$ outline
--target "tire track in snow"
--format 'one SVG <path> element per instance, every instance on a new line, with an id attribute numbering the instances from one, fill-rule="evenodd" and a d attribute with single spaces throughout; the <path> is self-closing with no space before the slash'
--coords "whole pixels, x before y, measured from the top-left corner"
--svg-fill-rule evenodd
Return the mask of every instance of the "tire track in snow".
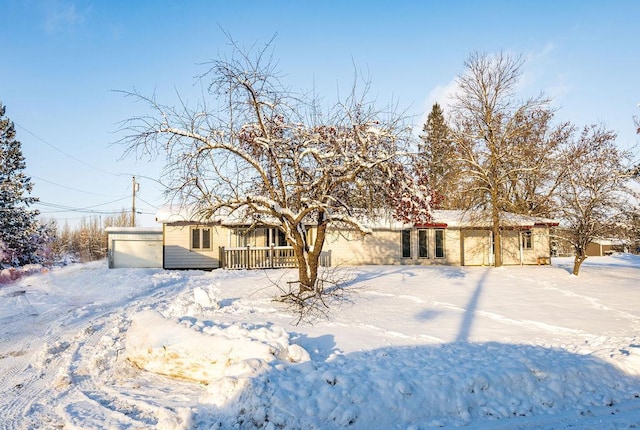
<path id="1" fill-rule="evenodd" d="M 106 329 L 110 327 L 112 315 L 131 315 L 150 303 L 157 303 L 182 287 L 178 285 L 181 276 L 165 274 L 157 279 L 152 279 L 152 285 L 137 292 L 110 302 L 90 303 L 83 306 L 70 306 L 66 303 L 60 303 L 54 308 L 35 316 L 31 325 L 17 319 L 13 327 L 2 327 L 2 336 L 12 342 L 18 342 L 5 355 L 14 361 L 10 366 L 2 367 L 5 371 L 0 379 L 0 391 L 4 396 L 0 408 L 3 430 L 20 429 L 61 428 L 69 418 L 64 407 L 83 400 L 90 401 L 92 396 L 73 395 L 76 383 L 89 393 L 100 393 L 102 381 L 93 381 L 95 375 L 75 374 L 78 365 L 91 365 L 92 358 Z M 118 416 L 118 411 L 125 417 L 130 409 L 128 404 L 105 395 L 102 410 L 108 416 Z M 150 418 L 140 422 L 129 420 L 126 426 L 147 428 L 154 421 L 153 414 L 144 411 L 140 415 L 149 414 Z M 104 421 L 97 419 L 94 428 L 104 428 Z M 78 271 L 70 271 L 58 277 L 76 276 Z M 101 326 L 102 330 L 89 330 L 87 328 Z M 101 398 L 100 394 L 94 394 L 94 398 Z M 123 405 L 119 411 L 117 405 Z"/>
<path id="2" fill-rule="evenodd" d="M 475 314 L 499 322 L 509 325 L 538 329 L 555 334 L 562 334 L 574 336 L 581 336 L 590 338 L 595 336 L 581 330 L 564 327 L 545 323 L 533 320 L 522 320 L 510 318 L 503 315 L 492 312 L 480 310 L 476 310 Z M 436 301 L 432 301 L 431 303 L 439 307 L 457 311 L 463 314 L 468 309 L 448 303 Z"/>
<path id="3" fill-rule="evenodd" d="M 126 399 L 122 394 L 108 388 L 113 382 L 110 377 L 120 358 L 120 340 L 125 334 L 126 320 L 120 313 L 111 312 L 91 321 L 84 331 L 85 336 L 80 336 L 68 361 L 67 373 L 68 385 L 57 409 L 64 421 L 73 423 L 77 417 L 82 417 L 82 426 L 100 428 L 106 421 L 111 426 L 122 428 L 134 427 L 138 428 L 153 427 L 157 424 L 157 414 L 152 411 Z M 140 303 L 132 308 L 137 309 Z"/>
<path id="4" fill-rule="evenodd" d="M 443 343 L 446 341 L 444 339 L 434 336 L 424 334 L 416 335 L 410 335 L 394 330 L 390 330 L 379 327 L 375 325 L 362 323 L 357 325 L 353 324 L 345 324 L 337 322 L 330 323 L 338 327 L 351 328 L 355 326 L 375 332 L 383 335 L 400 339 L 407 339 L 420 340 L 422 344 L 425 340 L 430 342 L 439 343 Z"/>
<path id="5" fill-rule="evenodd" d="M 582 337 L 586 339 L 591 339 L 599 337 L 581 330 L 545 323 L 539 321 L 522 319 L 515 319 L 493 312 L 481 310 L 476 310 L 475 314 L 507 325 L 538 329 L 553 334 L 559 334 Z M 433 300 L 426 300 L 417 296 L 407 295 L 396 295 L 391 293 L 375 292 L 370 292 L 369 294 L 382 297 L 395 297 L 420 304 L 428 304 L 436 307 L 455 311 L 461 314 L 468 312 L 466 308 L 455 304 Z"/>
<path id="6" fill-rule="evenodd" d="M 516 278 L 520 281 L 525 281 L 538 286 L 546 290 L 556 292 L 567 297 L 581 299 L 596 309 L 617 314 L 621 317 L 633 321 L 635 324 L 640 325 L 640 316 L 633 314 L 602 304 L 600 300 L 594 297 L 581 294 L 561 288 L 555 286 L 549 281 L 525 278 Z M 511 275 L 512 279 L 517 277 Z"/>
<path id="7" fill-rule="evenodd" d="M 55 368 L 59 366 L 60 358 L 53 354 L 47 359 L 43 357 L 52 346 L 61 345 L 58 336 L 49 329 L 43 332 L 39 331 L 32 333 L 30 338 L 19 346 L 30 352 L 28 354 L 24 354 L 14 367 L 15 372 L 0 386 L 0 390 L 4 395 L 3 401 L 0 407 L 0 414 L 3 418 L 3 429 L 35 429 L 45 427 L 56 427 L 60 424 L 50 413 L 44 414 L 40 412 L 46 409 L 43 404 L 47 402 L 51 387 L 48 379 L 44 377 L 48 367 Z M 44 340 L 41 347 L 32 347 L 32 343 L 39 343 Z"/>

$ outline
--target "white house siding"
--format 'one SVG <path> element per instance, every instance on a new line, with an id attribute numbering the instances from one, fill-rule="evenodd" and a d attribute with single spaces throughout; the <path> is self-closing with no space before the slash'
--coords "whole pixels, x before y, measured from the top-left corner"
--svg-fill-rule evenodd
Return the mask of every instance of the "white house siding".
<path id="1" fill-rule="evenodd" d="M 108 264 L 109 268 L 162 268 L 162 230 L 158 228 L 111 227 L 107 229 Z"/>
<path id="2" fill-rule="evenodd" d="M 529 253 L 525 253 L 525 259 L 524 264 L 536 264 L 538 257 L 550 258 L 551 251 L 550 228 L 546 226 L 541 226 L 539 227 L 534 227 L 532 237 L 533 235 L 533 249 Z"/>
<path id="3" fill-rule="evenodd" d="M 444 248 L 445 254 L 443 258 L 436 258 L 435 253 L 435 228 L 421 229 L 411 228 L 411 258 L 402 258 L 402 242 L 400 230 L 375 230 L 370 234 L 363 237 L 354 232 L 349 232 L 333 230 L 328 232 L 323 249 L 330 255 L 331 266 L 350 265 L 385 265 L 408 264 L 439 264 L 460 265 L 460 235 L 458 229 L 444 229 Z M 428 257 L 420 258 L 418 250 L 418 230 L 428 230 Z"/>
<path id="4" fill-rule="evenodd" d="M 462 245 L 462 265 L 469 266 L 479 266 L 492 264 L 491 253 L 491 240 L 490 231 L 486 230 L 462 230 L 462 237 L 461 241 Z"/>
<path id="5" fill-rule="evenodd" d="M 183 223 L 176 223 L 174 224 L 164 224 L 164 241 L 163 245 L 164 253 L 164 269 L 214 269 L 219 267 L 219 246 L 227 246 L 229 239 L 229 230 L 220 226 L 208 225 L 201 225 L 200 227 L 212 228 L 212 235 L 211 248 L 204 250 L 197 250 L 191 249 L 191 229 L 199 225 Z"/>
<path id="6" fill-rule="evenodd" d="M 385 265 L 400 264 L 402 252 L 401 245 L 401 234 L 399 231 L 379 230 L 375 230 L 370 234 L 363 237 L 355 232 L 330 230 L 327 234 L 323 248 L 325 252 L 329 253 L 331 262 L 331 266 L 372 265 Z"/>
<path id="7" fill-rule="evenodd" d="M 504 265 L 518 265 L 522 264 L 526 265 L 537 264 L 539 257 L 550 257 L 549 238 L 549 231 L 548 227 L 535 227 L 531 230 L 532 234 L 532 249 L 523 249 L 521 245 L 521 230 L 502 230 L 502 261 Z M 463 230 L 463 257 L 462 264 L 466 266 L 476 266 L 489 265 L 493 264 L 491 231 L 486 229 L 480 229 L 476 230 Z"/>
<path id="8" fill-rule="evenodd" d="M 517 265 L 521 264 L 523 260 L 524 252 L 521 248 L 521 240 L 520 231 L 507 229 L 502 231 L 502 263 L 505 265 Z"/>

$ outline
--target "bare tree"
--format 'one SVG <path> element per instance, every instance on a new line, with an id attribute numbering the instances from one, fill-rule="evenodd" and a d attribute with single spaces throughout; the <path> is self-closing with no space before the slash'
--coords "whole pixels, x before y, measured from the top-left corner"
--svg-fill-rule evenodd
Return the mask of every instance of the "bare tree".
<path id="1" fill-rule="evenodd" d="M 531 147 L 526 139 L 532 135 L 536 120 L 548 113 L 548 100 L 540 96 L 521 101 L 516 98 L 517 86 L 522 74 L 522 60 L 502 53 L 492 56 L 474 53 L 465 61 L 465 70 L 458 78 L 459 91 L 455 97 L 451 112 L 452 138 L 456 145 L 456 155 L 460 164 L 462 187 L 467 193 L 467 200 L 473 209 L 487 211 L 491 219 L 494 244 L 495 266 L 501 266 L 501 212 L 513 208 L 511 202 L 514 196 L 514 178 L 519 177 L 525 172 L 540 171 L 543 158 L 528 156 L 527 152 Z"/>
<path id="2" fill-rule="evenodd" d="M 561 178 L 567 174 L 568 167 L 563 161 L 561 155 L 573 132 L 573 126 L 568 122 L 552 125 L 554 112 L 549 109 L 534 109 L 523 115 L 519 115 L 514 119 L 519 123 L 518 127 L 521 132 L 514 138 L 514 143 L 511 147 L 512 152 L 505 161 L 505 201 L 502 208 L 506 211 L 534 216 L 551 217 L 554 211 L 553 198 L 558 188 Z"/>
<path id="3" fill-rule="evenodd" d="M 561 177 L 560 185 L 556 194 L 558 215 L 562 219 L 564 232 L 561 236 L 570 243 L 575 252 L 573 274 L 577 276 L 581 265 L 586 258 L 587 245 L 595 238 L 610 236 L 625 220 L 632 201 L 631 197 L 633 193 L 629 185 L 632 174 L 629 167 L 630 153 L 621 150 L 615 145 L 616 134 L 598 125 L 585 126 L 576 139 L 573 135 L 572 141 L 565 147 L 561 160 L 567 167 L 567 173 Z"/>
<path id="4" fill-rule="evenodd" d="M 215 105 L 210 108 L 208 100 L 203 100 L 193 109 L 184 104 L 177 109 L 135 92 L 129 94 L 148 103 L 156 112 L 152 116 L 133 118 L 124 124 L 129 135 L 123 140 L 131 153 L 142 154 L 166 153 L 170 195 L 202 219 L 234 214 L 257 226 L 275 227 L 281 230 L 294 251 L 299 273 L 299 290 L 295 292 L 295 299 L 305 302 L 323 294 L 324 288 L 318 277 L 319 260 L 329 225 L 340 225 L 364 234 L 370 231 L 361 221 L 366 216 L 372 216 L 384 201 L 404 202 L 403 214 L 413 211 L 419 216 L 428 217 L 430 195 L 426 187 L 411 182 L 409 171 L 402 166 L 409 164 L 405 158 L 412 139 L 410 129 L 393 109 L 383 113 L 365 99 L 367 85 L 361 94 L 355 84 L 347 99 L 324 111 L 316 98 L 292 94 L 280 82 L 269 43 L 263 49 L 243 51 L 234 42 L 232 56 L 211 62 L 211 68 L 201 79 L 210 79 L 209 94 Z"/>

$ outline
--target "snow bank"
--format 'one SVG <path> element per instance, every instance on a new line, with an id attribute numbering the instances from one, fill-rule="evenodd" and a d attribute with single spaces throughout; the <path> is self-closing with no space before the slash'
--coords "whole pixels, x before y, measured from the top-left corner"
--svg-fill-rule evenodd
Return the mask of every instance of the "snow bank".
<path id="1" fill-rule="evenodd" d="M 261 336 L 262 340 L 252 339 L 242 328 L 236 327 L 219 328 L 213 327 L 203 330 L 203 324 L 190 326 L 164 318 L 158 311 L 146 310 L 135 315 L 126 337 L 127 359 L 139 368 L 159 374 L 208 384 L 214 381 L 229 377 L 234 378 L 247 377 L 262 373 L 269 368 L 268 363 L 278 359 L 293 362 L 309 360 L 308 354 L 297 345 L 289 345 L 286 332 L 282 331 L 273 342 L 265 341 L 268 336 Z"/>
<path id="2" fill-rule="evenodd" d="M 575 415 L 588 414 L 591 408 L 607 407 L 638 398 L 640 386 L 635 378 L 627 377 L 614 367 L 595 358 L 539 347 L 493 343 L 483 344 L 456 343 L 446 345 L 381 349 L 367 352 L 336 356 L 324 363 L 314 362 L 273 371 L 254 379 L 238 400 L 232 412 L 244 423 L 250 423 L 249 427 L 267 428 L 266 423 L 289 428 L 346 428 L 355 429 L 410 428 L 411 424 L 420 423 L 429 427 L 463 426 L 507 419 L 570 413 Z"/>

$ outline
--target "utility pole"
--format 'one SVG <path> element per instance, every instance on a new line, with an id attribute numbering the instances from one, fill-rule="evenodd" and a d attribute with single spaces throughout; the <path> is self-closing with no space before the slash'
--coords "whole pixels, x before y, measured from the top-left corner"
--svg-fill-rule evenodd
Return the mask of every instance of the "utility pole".
<path id="1" fill-rule="evenodd" d="M 136 182 L 136 180 L 135 176 L 133 176 L 132 181 L 132 212 L 131 223 L 131 227 L 135 227 L 136 203 L 136 193 L 139 189 L 139 183 Z"/>

